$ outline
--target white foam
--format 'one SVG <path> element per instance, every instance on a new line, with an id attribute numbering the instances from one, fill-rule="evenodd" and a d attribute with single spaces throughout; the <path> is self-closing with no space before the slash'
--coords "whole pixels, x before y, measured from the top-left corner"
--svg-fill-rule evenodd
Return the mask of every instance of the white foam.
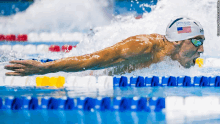
<path id="1" fill-rule="evenodd" d="M 206 60 L 205 58 L 204 67 L 220 67 L 220 59 L 218 58 L 207 58 Z"/>
<path id="2" fill-rule="evenodd" d="M 111 6 L 110 5 L 107 0 L 102 0 L 101 2 L 98 0 L 82 0 L 78 1 L 74 0 L 61 0 L 63 1 L 57 0 L 35 0 L 35 2 L 25 11 L 16 14 L 8 18 L 1 17 L 0 29 L 0 33 L 7 34 L 25 33 L 36 32 L 48 31 L 49 32 L 60 32 L 81 31 L 90 29 L 91 27 L 104 25 L 109 23 L 110 21 L 107 15 L 103 9 L 109 6 Z"/>
<path id="3" fill-rule="evenodd" d="M 39 33 L 43 32 L 54 33 L 59 33 L 63 39 L 63 33 L 71 33 L 75 31 L 75 34 L 81 34 L 70 38 L 66 37 L 65 41 L 71 41 L 71 38 L 81 36 L 78 40 L 82 41 L 77 46 L 77 48 L 66 54 L 65 57 L 82 55 L 91 53 L 113 45 L 128 37 L 140 34 L 147 34 L 156 33 L 164 35 L 167 25 L 174 16 L 187 16 L 199 21 L 204 28 L 206 40 L 204 43 L 204 49 L 205 51 L 202 57 L 210 58 L 212 56 L 218 57 L 220 55 L 219 51 L 220 43 L 218 42 L 220 39 L 216 35 L 217 27 L 217 23 L 210 23 L 217 21 L 217 0 L 183 0 L 185 1 L 177 0 L 159 0 L 157 6 L 152 7 L 152 12 L 144 14 L 142 19 L 136 20 L 132 15 L 124 17 L 120 16 L 115 17 L 110 24 L 105 22 L 110 22 L 103 15 L 102 5 L 98 4 L 95 2 L 84 2 L 87 0 L 77 1 L 67 0 L 63 1 L 55 0 L 53 2 L 46 0 L 44 1 L 37 1 L 24 12 L 16 14 L 10 18 L 1 17 L 0 30 L 3 34 L 14 33 L 30 33 L 35 32 Z M 203 75 L 219 75 L 219 71 L 206 71 L 196 66 L 189 69 L 184 68 L 176 61 L 166 58 L 165 61 L 156 64 L 152 64 L 149 68 L 140 69 L 126 74 L 128 76 L 138 75 L 143 76 L 151 76 L 155 75 L 162 76 L 166 76 L 170 75 L 177 76 L 186 75 L 190 76 Z M 89 29 L 92 24 L 94 34 L 86 37 L 84 29 Z M 89 75 L 91 71 L 75 73 L 73 75 Z M 106 75 L 106 71 L 100 70 L 92 74 Z M 48 51 L 48 49 L 41 48 L 36 51 Z M 57 56 L 52 54 L 47 56 L 49 57 Z M 218 65 L 217 63 L 213 63 L 213 67 Z M 37 34 L 32 34 L 34 41 L 34 37 Z M 109 24 L 103 26 L 102 23 Z M 78 6 L 82 4 L 82 8 Z M 22 28 L 18 27 L 22 25 Z M 64 8 L 66 9 L 59 9 Z"/>
<path id="4" fill-rule="evenodd" d="M 218 42 L 220 39 L 216 35 L 217 27 L 216 23 L 209 23 L 212 22 L 216 22 L 217 18 L 216 15 L 217 5 L 217 1 L 213 0 L 197 0 L 193 1 L 189 0 L 182 1 L 178 0 L 163 0 L 158 2 L 158 4 L 155 8 L 151 13 L 145 13 L 142 19 L 136 21 L 132 16 L 124 18 L 120 17 L 122 21 L 114 21 L 111 25 L 100 27 L 94 29 L 96 33 L 92 38 L 88 39 L 84 39 L 81 43 L 77 45 L 77 52 L 70 52 L 67 56 L 81 55 L 91 53 L 105 48 L 111 46 L 120 41 L 131 36 L 142 34 L 147 34 L 156 33 L 164 35 L 167 25 L 174 16 L 188 16 L 199 21 L 204 28 L 206 40 L 204 43 L 204 47 L 205 53 L 200 57 L 218 56 L 219 52 L 220 43 Z M 156 64 L 152 64 L 149 68 L 133 71 L 131 74 L 125 74 L 130 76 L 134 75 L 149 76 L 157 75 L 161 76 L 172 75 L 174 76 L 189 75 L 193 76 L 198 75 L 203 75 L 208 73 L 212 76 L 212 71 L 205 72 L 200 68 L 195 66 L 188 69 L 183 68 L 177 61 L 173 61 L 167 57 L 164 61 Z M 217 72 L 214 74 L 217 75 Z"/>

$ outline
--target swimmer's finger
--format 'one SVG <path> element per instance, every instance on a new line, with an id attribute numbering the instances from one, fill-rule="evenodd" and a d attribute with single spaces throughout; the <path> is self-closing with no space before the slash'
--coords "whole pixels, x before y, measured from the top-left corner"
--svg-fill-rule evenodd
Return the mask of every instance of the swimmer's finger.
<path id="1" fill-rule="evenodd" d="M 9 61 L 9 63 L 14 64 L 21 64 L 25 65 L 30 64 L 30 61 L 28 60 L 11 60 L 13 61 Z"/>
<path id="2" fill-rule="evenodd" d="M 8 65 L 4 66 L 4 68 L 9 70 L 18 69 L 25 68 L 25 66 L 21 64 L 11 64 L 13 65 Z"/>
<path id="3" fill-rule="evenodd" d="M 26 71 L 23 69 L 14 69 L 15 73 L 16 72 L 22 73 Z"/>
<path id="4" fill-rule="evenodd" d="M 7 76 L 21 76 L 22 74 L 21 73 L 13 72 L 8 72 L 4 74 Z"/>

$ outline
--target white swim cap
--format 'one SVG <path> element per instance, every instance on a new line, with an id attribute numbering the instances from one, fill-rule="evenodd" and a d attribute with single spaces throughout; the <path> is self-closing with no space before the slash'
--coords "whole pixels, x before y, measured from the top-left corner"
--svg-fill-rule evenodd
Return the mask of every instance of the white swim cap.
<path id="1" fill-rule="evenodd" d="M 188 39 L 194 37 L 198 35 L 204 35 L 204 31 L 201 24 L 197 21 L 193 19 L 186 17 L 178 17 L 180 18 L 176 18 L 171 21 L 168 25 L 166 29 L 166 33 L 165 38 L 166 36 L 167 40 L 172 42 L 175 41 L 179 41 Z"/>

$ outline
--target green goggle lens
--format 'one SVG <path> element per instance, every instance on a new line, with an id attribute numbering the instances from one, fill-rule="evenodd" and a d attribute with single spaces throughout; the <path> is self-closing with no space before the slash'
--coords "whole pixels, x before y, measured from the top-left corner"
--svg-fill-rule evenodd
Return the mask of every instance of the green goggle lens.
<path id="1" fill-rule="evenodd" d="M 197 47 L 202 45 L 204 41 L 203 39 L 198 39 L 200 40 L 195 39 L 191 39 L 192 44 Z"/>

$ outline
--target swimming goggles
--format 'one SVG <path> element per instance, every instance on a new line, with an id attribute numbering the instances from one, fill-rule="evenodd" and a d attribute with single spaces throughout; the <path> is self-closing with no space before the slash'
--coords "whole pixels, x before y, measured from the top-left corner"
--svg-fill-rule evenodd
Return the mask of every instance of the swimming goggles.
<path id="1" fill-rule="evenodd" d="M 200 40 L 196 39 L 191 39 L 192 44 L 196 47 L 198 47 L 202 45 L 204 41 L 204 39 L 198 39 Z"/>

